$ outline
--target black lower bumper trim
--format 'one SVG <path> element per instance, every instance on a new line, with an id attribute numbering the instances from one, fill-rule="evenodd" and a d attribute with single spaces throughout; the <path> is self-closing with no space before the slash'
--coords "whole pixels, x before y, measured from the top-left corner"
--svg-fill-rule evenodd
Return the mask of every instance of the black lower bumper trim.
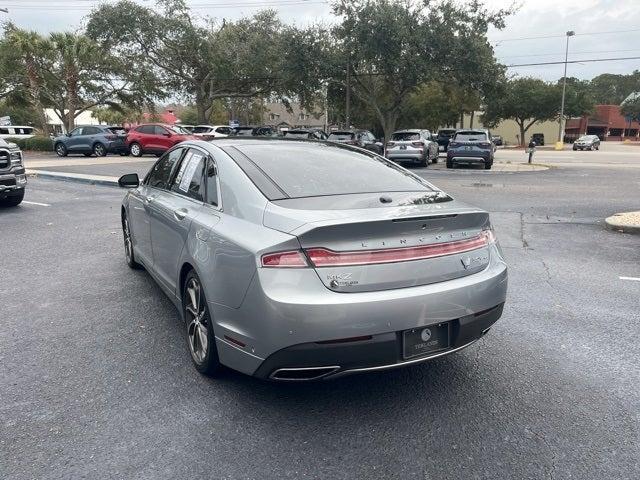
<path id="1" fill-rule="evenodd" d="M 275 379 L 273 373 L 281 369 L 321 368 L 331 366 L 341 367 L 322 378 L 332 378 L 359 371 L 380 370 L 416 363 L 457 351 L 469 345 L 482 336 L 501 317 L 504 303 L 487 310 L 451 321 L 451 341 L 450 348 L 435 355 L 420 357 L 407 362 L 402 355 L 402 332 L 390 332 L 371 336 L 370 339 L 358 340 L 342 343 L 305 343 L 285 348 L 270 355 L 255 372 L 254 376 L 265 379 Z"/>

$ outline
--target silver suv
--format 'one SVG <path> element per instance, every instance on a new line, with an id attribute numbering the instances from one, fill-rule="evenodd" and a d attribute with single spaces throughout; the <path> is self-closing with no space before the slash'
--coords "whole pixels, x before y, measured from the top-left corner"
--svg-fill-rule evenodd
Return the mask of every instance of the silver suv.
<path id="1" fill-rule="evenodd" d="M 430 161 L 437 164 L 438 158 L 438 143 L 434 140 L 432 134 L 427 130 L 411 129 L 407 130 L 396 131 L 392 134 L 391 139 L 387 144 L 386 157 L 390 160 L 398 162 L 410 162 L 425 167 Z"/>

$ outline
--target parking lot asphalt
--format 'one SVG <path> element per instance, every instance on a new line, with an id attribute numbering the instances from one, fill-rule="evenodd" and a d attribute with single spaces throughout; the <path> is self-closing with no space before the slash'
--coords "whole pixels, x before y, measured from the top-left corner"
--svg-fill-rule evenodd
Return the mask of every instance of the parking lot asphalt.
<path id="1" fill-rule="evenodd" d="M 201 376 L 192 368 L 182 325 L 173 306 L 144 271 L 129 271 L 124 262 L 118 207 L 124 192 L 115 188 L 31 179 L 23 206 L 0 211 L 0 241 L 2 245 L 0 304 L 0 478 L 161 478 L 294 479 L 306 478 L 535 479 L 636 479 L 640 477 L 640 388 L 637 376 L 640 356 L 640 282 L 631 279 L 640 277 L 640 237 L 607 231 L 603 219 L 617 211 L 638 210 L 640 170 L 594 151 L 600 155 L 596 166 L 574 164 L 520 175 L 476 170 L 417 169 L 413 170 L 459 199 L 489 210 L 510 267 L 509 294 L 503 317 L 481 341 L 460 353 L 406 369 L 302 385 L 264 383 L 231 371 L 215 381 Z"/>

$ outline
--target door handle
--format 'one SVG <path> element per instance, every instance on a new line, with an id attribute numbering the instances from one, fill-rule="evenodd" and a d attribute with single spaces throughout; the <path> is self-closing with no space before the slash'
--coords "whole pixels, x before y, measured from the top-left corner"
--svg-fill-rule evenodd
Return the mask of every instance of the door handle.
<path id="1" fill-rule="evenodd" d="M 182 208 L 175 210 L 174 213 L 175 218 L 180 221 L 184 219 L 186 216 L 188 212 L 188 210 L 184 208 Z"/>

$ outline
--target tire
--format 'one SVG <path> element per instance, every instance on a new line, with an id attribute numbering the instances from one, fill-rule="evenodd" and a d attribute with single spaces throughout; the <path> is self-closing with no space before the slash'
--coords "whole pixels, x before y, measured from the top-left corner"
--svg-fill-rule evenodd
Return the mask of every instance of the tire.
<path id="1" fill-rule="evenodd" d="M 453 162 L 450 160 L 446 160 L 446 168 L 449 169 L 453 169 L 454 167 Z"/>
<path id="2" fill-rule="evenodd" d="M 428 166 L 429 163 L 427 159 L 422 159 L 418 164 L 419 167 L 428 167 Z"/>
<path id="3" fill-rule="evenodd" d="M 0 200 L 0 206 L 7 207 L 13 207 L 17 206 L 23 201 L 24 195 L 24 189 L 19 195 L 11 196 L 6 198 L 2 200 Z"/>
<path id="4" fill-rule="evenodd" d="M 93 146 L 93 154 L 97 157 L 103 157 L 107 155 L 107 149 L 102 143 L 98 142 Z"/>
<path id="5" fill-rule="evenodd" d="M 129 149 L 130 154 L 135 157 L 141 157 L 143 153 L 143 152 L 142 148 L 140 144 L 136 142 L 134 142 L 130 144 Z"/>
<path id="6" fill-rule="evenodd" d="M 61 143 L 57 143 L 54 147 L 54 149 L 56 153 L 59 157 L 65 157 L 69 154 L 65 145 Z"/>
<path id="7" fill-rule="evenodd" d="M 131 232 L 127 217 L 124 212 L 122 215 L 122 222 L 123 236 L 125 252 L 125 259 L 128 266 L 133 269 L 139 269 L 143 267 L 135 260 L 135 254 L 134 254 L 132 241 Z"/>
<path id="8" fill-rule="evenodd" d="M 485 170 L 490 170 L 492 167 L 492 162 L 485 162 L 484 167 Z"/>
<path id="9" fill-rule="evenodd" d="M 182 293 L 183 313 L 187 331 L 187 341 L 192 361 L 197 371 L 208 376 L 215 376 L 220 373 L 222 366 L 219 360 L 210 314 L 202 286 L 196 273 L 192 270 L 187 274 Z"/>
<path id="10" fill-rule="evenodd" d="M 599 146 L 598 144 L 595 148 L 595 149 L 599 151 Z"/>
<path id="11" fill-rule="evenodd" d="M 436 151 L 436 154 L 432 160 L 430 161 L 434 164 L 437 164 L 439 159 L 439 155 Z"/>
<path id="12" fill-rule="evenodd" d="M 578 150 L 577 147 L 573 147 L 573 149 L 572 147 L 573 151 L 577 151 Z"/>

